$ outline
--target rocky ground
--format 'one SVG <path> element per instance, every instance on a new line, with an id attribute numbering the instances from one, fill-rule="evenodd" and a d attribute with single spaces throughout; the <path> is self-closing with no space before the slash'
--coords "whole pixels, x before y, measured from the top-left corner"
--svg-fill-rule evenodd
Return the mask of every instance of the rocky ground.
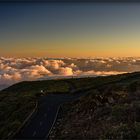
<path id="1" fill-rule="evenodd" d="M 63 105 L 60 111 L 58 118 L 58 120 L 55 125 L 51 133 L 49 138 L 50 140 L 65 139 L 101 139 L 140 139 L 140 81 L 138 80 L 136 81 L 125 83 L 118 83 L 110 85 L 107 85 L 103 87 L 89 91 L 88 95 L 84 97 L 83 97 L 77 101 Z"/>

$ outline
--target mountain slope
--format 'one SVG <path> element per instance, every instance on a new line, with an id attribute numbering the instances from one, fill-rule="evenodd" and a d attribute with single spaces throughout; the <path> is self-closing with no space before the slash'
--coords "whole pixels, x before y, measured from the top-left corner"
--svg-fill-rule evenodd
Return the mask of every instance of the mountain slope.
<path id="1" fill-rule="evenodd" d="M 62 106 L 59 115 L 58 119 L 55 125 L 53 130 L 50 135 L 49 139 L 53 140 L 60 139 L 140 139 L 140 77 L 139 73 L 135 73 L 131 74 L 128 74 L 124 79 L 117 82 L 108 83 L 88 91 L 86 96 L 81 97 L 78 101 L 74 101 L 73 103 L 69 103 Z"/>
<path id="2" fill-rule="evenodd" d="M 127 89 L 133 90 L 138 89 L 134 86 L 136 85 L 140 86 L 134 82 L 139 82 L 140 76 L 140 72 L 135 73 L 131 73 L 104 77 L 99 77 L 91 78 L 93 77 L 85 78 L 76 78 L 61 80 L 27 81 L 15 84 L 1 91 L 0 92 L 0 138 L 2 139 L 11 138 L 15 132 L 22 124 L 27 117 L 34 108 L 36 103 L 40 96 L 45 96 L 48 94 L 54 93 L 59 94 L 64 93 L 68 94 L 77 94 L 82 92 L 86 94 L 86 96 L 77 101 L 73 103 L 64 105 L 62 109 L 62 113 L 60 113 L 63 117 L 61 124 L 63 124 L 62 126 L 56 127 L 57 132 L 52 134 L 57 138 L 61 137 L 57 134 L 60 133 L 62 137 L 69 136 L 69 138 L 78 137 L 78 133 L 81 137 L 81 132 L 83 134 L 83 130 L 80 132 L 80 128 L 85 129 L 84 125 L 87 124 L 87 128 L 88 126 L 92 131 L 91 127 L 95 125 L 89 125 L 93 123 L 89 123 L 88 117 L 93 115 L 89 113 L 94 111 L 95 107 L 97 108 L 101 106 L 103 107 L 107 107 L 111 108 L 118 104 L 117 102 L 122 100 L 126 93 L 128 94 Z M 139 104 L 135 98 L 139 98 L 139 91 L 137 94 L 131 97 L 136 103 L 136 107 L 138 103 Z M 111 97 L 108 99 L 109 93 L 105 91 L 112 91 Z M 68 130 L 77 130 L 73 133 L 78 132 L 74 135 L 71 131 L 70 134 Z M 77 119 L 77 125 L 75 126 L 72 125 L 76 123 L 72 121 Z M 106 99 L 114 103 L 106 103 Z M 116 89 L 121 91 L 116 93 Z M 104 108 L 105 111 L 109 109 Z M 114 104 L 111 107 L 110 104 Z M 88 122 L 85 121 L 86 118 Z M 91 135 L 87 135 L 87 137 L 89 136 Z M 112 100 L 113 97 L 113 102 Z"/>

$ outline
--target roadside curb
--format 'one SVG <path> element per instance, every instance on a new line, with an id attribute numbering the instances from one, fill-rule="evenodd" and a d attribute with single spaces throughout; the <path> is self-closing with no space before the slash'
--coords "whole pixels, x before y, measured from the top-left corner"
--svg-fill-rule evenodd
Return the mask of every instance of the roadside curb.
<path id="1" fill-rule="evenodd" d="M 59 105 L 59 106 L 56 113 L 55 118 L 51 127 L 48 133 L 45 138 L 47 139 L 45 140 L 47 140 L 55 124 L 58 117 L 58 114 L 61 107 L 61 105 Z"/>
<path id="2" fill-rule="evenodd" d="M 37 110 L 38 106 L 38 101 L 36 101 L 35 104 L 35 106 L 31 113 L 28 115 L 21 125 L 17 130 L 12 136 L 13 140 L 14 138 L 14 137 L 17 133 L 18 135 L 18 133 L 26 124 L 36 110 Z"/>

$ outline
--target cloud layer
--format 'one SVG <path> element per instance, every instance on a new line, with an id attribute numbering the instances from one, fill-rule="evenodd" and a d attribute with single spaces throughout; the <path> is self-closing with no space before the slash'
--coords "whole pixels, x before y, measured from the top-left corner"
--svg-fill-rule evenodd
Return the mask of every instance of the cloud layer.
<path id="1" fill-rule="evenodd" d="M 121 74 L 119 73 L 129 72 L 140 71 L 140 58 L 98 58 L 88 59 L 68 58 L 58 59 L 38 58 L 7 58 L 1 57 L 0 60 L 0 85 L 8 84 L 12 84 L 20 81 L 27 80 L 34 80 L 42 78 L 48 78 L 60 76 L 80 76 L 91 75 L 93 76 L 104 75 Z"/>

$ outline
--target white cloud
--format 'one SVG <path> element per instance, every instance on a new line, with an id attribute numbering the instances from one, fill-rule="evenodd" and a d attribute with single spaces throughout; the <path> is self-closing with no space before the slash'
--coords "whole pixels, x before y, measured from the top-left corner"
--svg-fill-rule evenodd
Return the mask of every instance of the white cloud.
<path id="1" fill-rule="evenodd" d="M 60 68 L 59 71 L 59 75 L 68 76 L 73 75 L 73 71 L 72 68 L 66 67 L 64 68 Z"/>
<path id="2" fill-rule="evenodd" d="M 125 72 L 111 71 L 93 71 L 95 70 L 87 71 L 86 72 L 80 71 L 79 70 L 75 72 L 75 75 L 88 75 L 101 76 L 113 75 L 125 73 Z"/>
<path id="3" fill-rule="evenodd" d="M 48 77 L 48 78 L 52 77 L 63 76 L 72 76 L 72 75 L 76 76 L 91 75 L 96 76 L 103 75 L 107 75 L 118 74 L 126 72 L 140 71 L 140 58 L 98 58 L 86 59 L 66 58 L 54 60 L 45 58 L 8 58 L 0 57 L 0 85 L 3 84 L 13 84 L 13 83 L 25 80 L 35 80 L 39 78 Z"/>

